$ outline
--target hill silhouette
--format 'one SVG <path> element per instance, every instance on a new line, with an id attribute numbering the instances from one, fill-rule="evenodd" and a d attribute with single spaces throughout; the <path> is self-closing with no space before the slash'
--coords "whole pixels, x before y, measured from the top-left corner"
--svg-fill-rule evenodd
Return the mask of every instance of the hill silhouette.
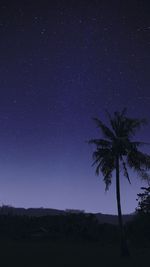
<path id="1" fill-rule="evenodd" d="M 6 205 L 4 205 L 0 207 L 0 215 L 9 215 L 26 216 L 35 217 L 50 216 L 63 215 L 67 215 L 68 213 L 77 214 L 83 213 L 86 215 L 92 214 L 95 215 L 99 223 L 103 223 L 116 224 L 114 225 L 118 224 L 118 219 L 117 215 L 106 214 L 100 213 L 86 213 L 82 210 L 75 210 L 71 209 L 63 210 L 48 208 L 18 208 Z M 123 219 L 124 223 L 131 221 L 135 216 L 135 214 L 133 213 L 131 214 L 123 215 Z"/>

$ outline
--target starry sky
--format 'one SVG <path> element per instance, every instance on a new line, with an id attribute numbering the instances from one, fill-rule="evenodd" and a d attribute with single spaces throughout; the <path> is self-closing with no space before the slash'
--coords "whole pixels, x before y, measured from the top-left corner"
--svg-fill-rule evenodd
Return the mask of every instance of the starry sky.
<path id="1" fill-rule="evenodd" d="M 149 1 L 134 0 L 130 1 L 85 0 L 77 1 L 73 0 L 37 1 L 6 1 L 0 1 L 0 205 L 5 204 L 21 207 L 45 207 L 63 209 L 81 209 L 87 211 L 117 214 L 114 179 L 109 192 L 105 193 L 105 186 L 102 180 L 102 176 L 95 176 L 95 170 L 91 166 L 93 148 L 85 142 L 100 135 L 91 118 L 98 117 L 107 123 L 105 113 L 106 109 L 112 112 L 127 107 L 129 116 L 141 118 L 146 117 L 149 121 L 150 113 L 150 80 L 149 76 L 150 60 L 150 6 Z M 134 173 L 130 172 L 132 185 L 128 184 L 127 180 L 122 176 L 121 188 L 123 213 L 129 213 L 134 211 L 137 205 L 136 196 L 143 184 Z M 145 141 L 149 142 L 150 123 L 136 136 Z M 150 152 L 150 148 L 145 148 L 145 152 Z"/>

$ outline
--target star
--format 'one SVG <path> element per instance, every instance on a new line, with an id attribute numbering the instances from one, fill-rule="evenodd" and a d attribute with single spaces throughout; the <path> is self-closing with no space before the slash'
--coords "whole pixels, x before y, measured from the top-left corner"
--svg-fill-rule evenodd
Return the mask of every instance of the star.
<path id="1" fill-rule="evenodd" d="M 41 31 L 41 35 L 45 34 L 46 33 L 46 29 L 44 27 Z"/>

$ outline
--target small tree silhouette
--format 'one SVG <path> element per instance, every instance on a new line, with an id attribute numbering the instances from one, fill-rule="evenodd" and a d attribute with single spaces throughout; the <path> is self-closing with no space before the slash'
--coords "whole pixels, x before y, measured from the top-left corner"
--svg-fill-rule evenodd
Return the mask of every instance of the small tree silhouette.
<path id="1" fill-rule="evenodd" d="M 145 143 L 142 142 L 132 141 L 132 138 L 140 127 L 145 124 L 145 120 L 134 119 L 126 116 L 126 108 L 121 112 L 115 112 L 113 117 L 107 112 L 110 124 L 110 128 L 105 125 L 102 121 L 96 118 L 94 120 L 97 126 L 101 131 L 105 139 L 92 139 L 88 142 L 95 145 L 96 149 L 93 153 L 93 158 L 94 160 L 93 165 L 96 165 L 96 174 L 99 175 L 99 172 L 102 172 L 106 186 L 106 190 L 108 190 L 111 183 L 113 170 L 116 174 L 116 194 L 118 214 L 118 221 L 120 229 L 121 245 L 121 252 L 122 256 L 129 256 L 129 250 L 127 246 L 124 230 L 123 223 L 121 207 L 120 194 L 120 170 L 121 164 L 124 171 L 124 175 L 128 180 L 130 184 L 130 180 L 127 167 L 128 166 L 133 169 L 144 179 L 150 179 L 147 171 L 150 167 L 150 156 L 146 154 L 139 151 L 139 147 Z"/>
<path id="2" fill-rule="evenodd" d="M 145 214 L 150 214 L 150 186 L 148 187 L 141 187 L 142 191 L 143 190 L 145 191 L 142 193 L 137 194 L 138 198 L 137 200 L 138 202 L 138 206 L 137 211 L 141 212 Z"/>

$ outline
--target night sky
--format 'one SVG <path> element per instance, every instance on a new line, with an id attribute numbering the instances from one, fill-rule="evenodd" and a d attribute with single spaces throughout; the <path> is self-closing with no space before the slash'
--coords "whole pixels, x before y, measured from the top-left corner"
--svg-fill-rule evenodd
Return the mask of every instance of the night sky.
<path id="1" fill-rule="evenodd" d="M 19 207 L 45 207 L 63 209 L 83 209 L 90 212 L 117 213 L 116 204 L 114 179 L 110 190 L 105 194 L 105 185 L 102 180 L 102 175 L 95 177 L 95 168 L 91 167 L 93 147 L 86 144 L 87 140 L 101 136 L 92 119 L 93 117 L 97 117 L 107 122 L 105 114 L 106 109 L 111 112 L 127 107 L 129 116 L 150 119 L 150 76 L 149 72 L 150 66 L 150 6 L 149 1 L 134 0 L 130 1 L 102 1 L 98 0 L 70 1 L 59 0 L 51 1 L 0 1 L 0 205 L 7 204 Z M 143 184 L 135 174 L 130 172 L 132 185 L 129 185 L 127 179 L 123 177 L 121 187 L 123 213 L 129 213 L 134 211 L 137 205 L 136 196 Z M 150 122 L 136 137 L 144 141 L 150 141 Z M 150 148 L 144 149 L 150 154 Z"/>

